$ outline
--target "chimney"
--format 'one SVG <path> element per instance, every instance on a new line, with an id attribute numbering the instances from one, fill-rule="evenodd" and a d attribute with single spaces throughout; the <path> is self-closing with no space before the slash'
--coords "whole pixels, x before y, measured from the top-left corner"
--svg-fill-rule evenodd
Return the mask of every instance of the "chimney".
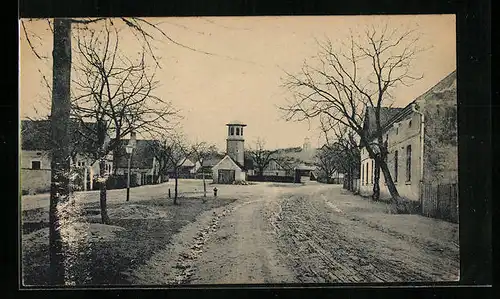
<path id="1" fill-rule="evenodd" d="M 130 146 L 131 144 L 134 148 L 136 145 L 136 134 L 135 132 L 131 132 L 130 135 Z"/>

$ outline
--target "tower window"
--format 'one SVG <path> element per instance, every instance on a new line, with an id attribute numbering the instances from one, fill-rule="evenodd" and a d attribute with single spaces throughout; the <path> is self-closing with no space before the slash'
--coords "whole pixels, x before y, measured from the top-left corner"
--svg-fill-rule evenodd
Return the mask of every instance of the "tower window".
<path id="1" fill-rule="evenodd" d="M 240 135 L 243 135 L 243 126 L 240 130 Z"/>
<path id="2" fill-rule="evenodd" d="M 230 127 L 230 135 L 234 135 L 234 127 Z"/>
<path id="3" fill-rule="evenodd" d="M 236 129 L 236 135 L 240 135 L 240 129 L 238 126 Z"/>

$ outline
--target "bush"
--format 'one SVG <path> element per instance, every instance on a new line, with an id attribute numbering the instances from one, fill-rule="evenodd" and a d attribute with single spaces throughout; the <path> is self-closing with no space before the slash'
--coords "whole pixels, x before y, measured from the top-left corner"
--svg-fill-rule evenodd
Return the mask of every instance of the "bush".
<path id="1" fill-rule="evenodd" d="M 108 190 L 117 189 L 123 189 L 127 187 L 127 176 L 125 175 L 110 175 L 107 180 L 106 183 L 106 187 Z M 137 181 L 137 175 L 135 174 L 131 174 L 130 177 L 130 187 L 134 187 L 138 186 Z"/>
<path id="2" fill-rule="evenodd" d="M 403 198 L 400 198 L 402 199 L 396 201 L 392 201 L 389 207 L 390 211 L 390 213 L 395 214 L 419 214 L 421 209 L 420 204 L 418 201 L 414 201 Z"/>

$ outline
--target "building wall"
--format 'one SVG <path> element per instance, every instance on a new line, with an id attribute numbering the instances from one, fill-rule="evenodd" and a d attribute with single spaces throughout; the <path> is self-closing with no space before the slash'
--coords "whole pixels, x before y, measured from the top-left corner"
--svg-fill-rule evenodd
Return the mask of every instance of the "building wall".
<path id="1" fill-rule="evenodd" d="M 244 163 L 244 140 L 242 139 L 227 139 L 227 154 L 233 159 L 239 163 L 243 165 Z"/>
<path id="2" fill-rule="evenodd" d="M 229 159 L 228 158 L 224 158 L 219 164 L 214 166 L 212 169 L 212 175 L 213 181 L 214 183 L 218 183 L 218 170 L 221 169 L 235 170 L 235 180 L 238 181 L 242 181 L 246 180 L 246 175 L 244 171 L 243 171 Z"/>
<path id="3" fill-rule="evenodd" d="M 51 165 L 50 153 L 47 151 L 30 151 L 22 150 L 21 153 L 21 169 L 31 169 L 32 165 L 31 166 L 31 161 L 40 161 L 41 163 L 41 169 L 51 170 Z"/>
<path id="4" fill-rule="evenodd" d="M 51 176 L 51 162 L 50 155 L 48 151 L 31 151 L 21 150 L 20 173 L 20 183 L 22 192 L 31 194 L 38 193 L 46 192 L 50 190 Z M 32 161 L 41 161 L 40 169 L 32 169 Z"/>
<path id="5" fill-rule="evenodd" d="M 401 196 L 410 200 L 418 201 L 420 189 L 420 174 L 421 170 L 420 161 L 421 154 L 420 145 L 420 116 L 413 112 L 397 123 L 384 133 L 384 140 L 388 140 L 388 152 L 387 163 L 393 180 L 398 191 Z M 363 147 L 361 154 L 360 195 L 369 196 L 373 194 L 374 160 L 369 158 L 368 152 Z M 380 179 L 380 199 L 390 199 L 390 194 L 383 173 L 381 170 Z M 411 146 L 411 155 L 410 160 L 411 164 L 410 171 L 410 179 L 407 180 L 406 168 L 407 164 L 407 146 Z M 395 177 L 396 171 L 395 155 L 396 151 L 398 152 L 397 167 L 397 178 Z M 366 174 L 368 168 L 368 177 Z"/>
<path id="6" fill-rule="evenodd" d="M 49 190 L 50 186 L 51 160 L 49 151 L 35 151 L 21 150 L 21 157 L 20 166 L 21 170 L 21 189 L 26 191 L 31 190 Z M 82 184 L 81 189 L 86 190 L 87 186 L 86 181 L 98 175 L 100 170 L 98 160 L 91 165 L 93 160 L 85 155 L 77 154 L 73 162 L 72 167 L 87 167 L 86 175 L 82 170 L 83 177 L 80 180 Z M 107 156 L 106 166 L 108 173 L 112 173 L 113 169 L 112 156 L 111 154 Z M 32 169 L 32 161 L 41 161 L 41 170 Z"/>
<path id="7" fill-rule="evenodd" d="M 50 191 L 51 175 L 51 170 L 43 169 L 39 170 L 27 169 L 23 168 L 20 172 L 21 172 L 20 183 L 23 193 L 33 194 L 38 193 L 42 193 Z"/>
<path id="8" fill-rule="evenodd" d="M 438 93 L 433 93 L 422 100 L 420 105 L 423 111 L 425 124 L 424 128 L 424 183 L 430 185 L 458 183 L 458 154 L 457 119 L 457 110 L 456 89 Z"/>

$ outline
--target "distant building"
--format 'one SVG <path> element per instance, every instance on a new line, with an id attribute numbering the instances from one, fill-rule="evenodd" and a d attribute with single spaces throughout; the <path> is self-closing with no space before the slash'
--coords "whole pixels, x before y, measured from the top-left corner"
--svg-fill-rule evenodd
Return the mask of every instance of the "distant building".
<path id="1" fill-rule="evenodd" d="M 159 171 L 159 164 L 155 157 L 153 150 L 153 145 L 156 140 L 136 140 L 134 149 L 131 156 L 130 171 L 133 180 L 132 185 L 141 185 L 158 183 L 159 177 L 158 173 Z M 125 146 L 129 143 L 129 139 L 122 139 L 115 151 L 115 170 L 117 175 L 125 176 L 128 172 L 128 162 L 129 154 L 126 153 Z"/>
<path id="2" fill-rule="evenodd" d="M 410 200 L 419 201 L 425 214 L 433 214 L 429 210 L 440 209 L 441 201 L 453 201 L 458 202 L 456 191 L 456 185 L 458 178 L 457 113 L 456 82 L 456 71 L 454 71 L 430 89 L 403 108 L 384 108 L 382 124 L 384 140 L 387 144 L 389 152 L 387 162 L 391 175 L 400 195 Z M 360 194 L 371 195 L 373 186 L 374 166 L 374 160 L 370 158 L 366 149 L 362 147 L 361 152 Z M 374 121 L 372 109 L 367 109 L 365 116 L 365 129 L 372 134 L 374 130 Z M 380 185 L 381 189 L 381 198 L 389 198 L 390 196 L 381 171 Z M 442 192 L 437 191 L 436 200 L 431 198 L 424 190 L 441 188 L 438 186 L 444 187 Z M 446 207 L 449 213 L 457 213 L 456 203 Z M 429 199 L 435 202 L 428 203 Z"/>
<path id="3" fill-rule="evenodd" d="M 20 179 L 22 192 L 30 194 L 46 192 L 50 191 L 51 177 L 51 131 L 50 120 L 21 120 L 21 128 Z M 92 159 L 92 137 L 92 129 L 96 123 L 82 123 L 74 119 L 69 122 L 70 140 L 70 144 L 72 148 L 72 154 L 70 164 L 73 170 L 77 171 L 79 174 L 77 178 L 73 183 L 73 188 L 80 190 L 85 190 L 92 189 L 95 177 L 99 172 L 99 162 Z M 106 172 L 109 173 L 113 170 L 112 154 L 107 156 L 106 168 Z"/>
<path id="4" fill-rule="evenodd" d="M 244 129 L 247 125 L 237 121 L 233 121 L 227 124 L 228 128 L 226 142 L 227 140 L 226 155 L 221 160 L 212 167 L 212 178 L 214 183 L 225 184 L 231 184 L 238 181 L 245 181 L 247 169 L 245 165 L 244 136 Z"/>

